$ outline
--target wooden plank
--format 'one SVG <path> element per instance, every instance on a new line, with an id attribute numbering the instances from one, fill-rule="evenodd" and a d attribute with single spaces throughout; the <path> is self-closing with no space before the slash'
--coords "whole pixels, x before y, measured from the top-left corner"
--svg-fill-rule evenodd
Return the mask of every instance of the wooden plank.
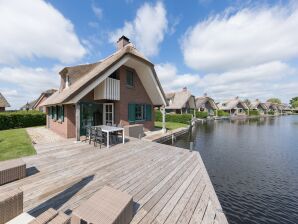
<path id="1" fill-rule="evenodd" d="M 202 178 L 202 171 L 200 167 L 200 170 L 196 175 L 194 179 L 190 184 L 188 188 L 183 195 L 176 204 L 174 209 L 173 209 L 171 213 L 168 217 L 165 222 L 167 224 L 177 223 L 177 222 L 181 215 L 181 211 L 184 211 L 191 198 L 193 195 L 193 194 L 201 182 Z"/>

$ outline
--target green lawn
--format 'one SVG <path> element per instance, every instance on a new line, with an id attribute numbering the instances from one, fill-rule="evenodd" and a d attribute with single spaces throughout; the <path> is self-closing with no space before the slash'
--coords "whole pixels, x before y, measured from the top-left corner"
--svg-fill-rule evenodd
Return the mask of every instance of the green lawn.
<path id="1" fill-rule="evenodd" d="M 171 130 L 183 127 L 187 127 L 188 125 L 181 123 L 170 122 L 166 122 L 166 128 L 170 130 Z M 156 120 L 155 125 L 155 127 L 158 128 L 162 128 L 162 122 L 157 122 Z"/>
<path id="2" fill-rule="evenodd" d="M 0 131 L 0 161 L 12 159 L 35 154 L 36 153 L 34 148 L 31 143 L 31 140 L 27 133 L 25 129 L 12 129 L 8 130 Z"/>

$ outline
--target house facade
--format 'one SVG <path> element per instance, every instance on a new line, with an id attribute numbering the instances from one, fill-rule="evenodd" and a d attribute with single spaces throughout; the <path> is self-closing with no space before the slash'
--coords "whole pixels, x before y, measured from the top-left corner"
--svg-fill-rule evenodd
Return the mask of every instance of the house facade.
<path id="1" fill-rule="evenodd" d="M 204 96 L 198 97 L 196 97 L 195 101 L 196 105 L 196 109 L 199 111 L 207 112 L 209 116 L 216 116 L 216 112 L 218 109 L 218 108 L 215 102 L 212 98 L 207 96 L 207 94 L 204 94 Z"/>
<path id="2" fill-rule="evenodd" d="M 0 93 L 0 112 L 4 112 L 6 107 L 10 107 L 10 105 L 3 95 Z"/>
<path id="3" fill-rule="evenodd" d="M 252 110 L 256 110 L 258 111 L 260 115 L 264 115 L 267 114 L 268 110 L 267 105 L 266 107 L 266 103 L 262 103 L 259 99 L 257 99 L 251 103 L 250 108 Z"/>
<path id="4" fill-rule="evenodd" d="M 185 86 L 182 90 L 183 91 L 180 91 L 169 93 L 166 94 L 166 98 L 168 106 L 165 107 L 166 112 L 169 113 L 183 114 L 184 113 L 191 113 L 192 110 L 196 109 L 195 100 L 194 94 L 193 96 L 190 91 L 189 92 Z"/>
<path id="5" fill-rule="evenodd" d="M 228 100 L 224 102 L 219 104 L 218 107 L 219 109 L 229 113 L 231 115 L 229 116 L 246 115 L 246 111 L 250 110 L 249 109 L 248 105 L 238 97 L 235 98 L 230 100 Z"/>
<path id="6" fill-rule="evenodd" d="M 91 64 L 74 66 L 64 68 L 60 73 L 61 84 L 59 90 L 41 104 L 41 106 L 46 106 L 47 116 L 47 127 L 64 137 L 71 138 L 75 137 L 79 140 L 80 136 L 85 134 L 86 127 L 96 125 L 108 125 L 121 124 L 122 126 L 139 123 L 143 124 L 145 129 L 150 130 L 154 128 L 154 114 L 153 107 L 166 105 L 166 99 L 152 63 L 147 59 L 130 43 L 128 38 L 122 36 L 117 43 L 117 51 L 113 54 L 99 62 Z"/>

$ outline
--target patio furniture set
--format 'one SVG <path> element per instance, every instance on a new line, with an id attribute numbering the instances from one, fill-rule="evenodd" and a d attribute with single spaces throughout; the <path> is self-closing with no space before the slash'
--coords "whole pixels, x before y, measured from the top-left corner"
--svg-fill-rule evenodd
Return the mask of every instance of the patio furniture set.
<path id="1" fill-rule="evenodd" d="M 122 136 L 122 141 L 123 145 L 125 143 L 125 139 L 124 128 L 120 126 L 105 125 L 101 125 L 99 126 L 90 126 L 86 128 L 86 136 L 85 141 L 89 141 L 89 143 L 90 145 L 93 140 L 95 146 L 99 143 L 101 149 L 101 144 L 107 143 L 106 144 L 108 149 L 110 146 L 114 139 L 117 143 L 120 135 L 121 138 Z"/>

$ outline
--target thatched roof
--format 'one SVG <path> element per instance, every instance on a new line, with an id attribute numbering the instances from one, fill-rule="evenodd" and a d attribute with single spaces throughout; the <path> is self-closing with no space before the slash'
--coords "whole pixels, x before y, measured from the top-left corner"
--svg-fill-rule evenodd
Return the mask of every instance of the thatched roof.
<path id="1" fill-rule="evenodd" d="M 10 105 L 3 95 L 0 93 L 0 107 L 10 107 Z"/>
<path id="2" fill-rule="evenodd" d="M 268 109 L 265 103 L 263 103 L 258 99 L 254 100 L 256 101 L 251 102 L 250 109 L 258 109 L 259 105 L 261 107 L 265 110 L 267 110 Z"/>
<path id="3" fill-rule="evenodd" d="M 20 108 L 20 110 L 26 110 L 27 109 L 27 105 L 29 110 L 33 110 L 34 108 L 35 103 L 36 105 L 37 100 L 37 99 L 30 102 L 27 103 Z"/>
<path id="4" fill-rule="evenodd" d="M 69 75 L 77 75 L 81 76 L 78 80 L 68 87 L 55 93 L 44 102 L 40 105 L 70 104 L 78 102 L 77 101 L 76 95 L 84 90 L 87 86 L 91 85 L 94 81 L 100 79 L 100 77 L 106 75 L 106 71 L 107 71 L 114 66 L 117 66 L 127 59 L 127 57 L 135 59 L 144 63 L 150 67 L 154 77 L 160 91 L 164 102 L 165 100 L 164 93 L 161 86 L 154 69 L 154 65 L 146 58 L 131 44 L 128 44 L 113 54 L 106 58 L 98 62 L 91 64 L 68 67 L 64 68 L 60 73 L 62 75 L 68 74 Z"/>
<path id="5" fill-rule="evenodd" d="M 211 106 L 214 110 L 218 109 L 217 105 L 216 104 L 212 98 L 207 96 L 200 96 L 202 97 L 197 97 L 195 100 L 196 104 L 196 108 L 204 108 L 206 103 L 209 102 Z"/>
<path id="6" fill-rule="evenodd" d="M 224 102 L 219 104 L 218 107 L 219 109 L 224 110 L 230 110 L 236 108 L 238 104 L 241 104 L 243 108 L 248 109 L 249 109 L 245 102 L 239 99 L 241 98 L 237 97 L 236 98 L 228 100 Z"/>
<path id="7" fill-rule="evenodd" d="M 266 102 L 265 105 L 266 105 L 268 109 L 275 110 L 279 110 L 278 105 L 279 104 L 268 102 Z"/>
<path id="8" fill-rule="evenodd" d="M 168 93 L 166 94 L 166 98 L 169 103 L 169 106 L 166 107 L 166 109 L 181 109 L 186 107 L 187 103 L 189 103 L 190 108 L 195 109 L 195 99 L 191 92 L 187 90 L 181 90 L 183 91 Z"/>
<path id="9" fill-rule="evenodd" d="M 43 97 L 49 97 L 57 91 L 56 89 L 50 89 L 48 90 L 47 90 L 41 93 L 39 97 L 40 98 L 37 98 L 32 106 L 33 109 L 35 109 L 38 104 L 39 104 Z"/>

